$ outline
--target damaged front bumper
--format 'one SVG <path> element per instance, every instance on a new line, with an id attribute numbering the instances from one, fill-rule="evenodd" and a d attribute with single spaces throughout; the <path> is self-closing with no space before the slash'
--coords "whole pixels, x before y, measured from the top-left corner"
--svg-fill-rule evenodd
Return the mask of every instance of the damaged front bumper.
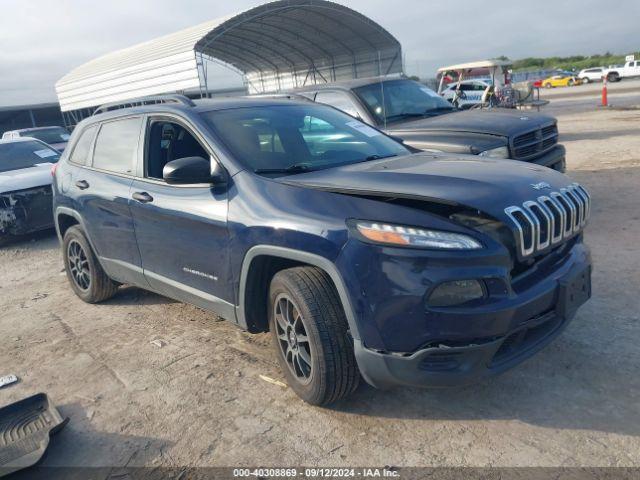
<path id="1" fill-rule="evenodd" d="M 0 237 L 11 235 L 21 235 L 54 227 L 52 208 L 52 191 L 51 186 L 47 185 L 39 187 L 16 191 L 3 193 L 0 194 Z"/>

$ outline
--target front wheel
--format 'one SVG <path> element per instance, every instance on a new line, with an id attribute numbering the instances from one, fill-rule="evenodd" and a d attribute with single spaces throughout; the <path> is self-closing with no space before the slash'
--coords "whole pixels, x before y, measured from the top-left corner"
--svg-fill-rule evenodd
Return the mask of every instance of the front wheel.
<path id="1" fill-rule="evenodd" d="M 326 273 L 316 267 L 297 267 L 277 272 L 271 283 L 269 297 L 269 325 L 273 343 L 277 353 L 278 361 L 289 385 L 304 401 L 314 405 L 326 405 L 350 394 L 358 387 L 359 373 L 353 350 L 353 342 L 349 336 L 347 320 L 335 287 Z"/>
<path id="2" fill-rule="evenodd" d="M 549 89 L 553 86 L 549 83 L 545 83 L 544 86 L 547 89 Z"/>
<path id="3" fill-rule="evenodd" d="M 82 229 L 78 226 L 72 226 L 65 232 L 62 244 L 64 264 L 67 277 L 72 288 L 78 297 L 88 303 L 97 303 L 112 297 L 116 293 L 118 286 L 106 274 L 99 263 Z"/>
<path id="4" fill-rule="evenodd" d="M 590 79 L 587 77 L 585 77 L 581 79 L 581 83 L 583 84 L 587 84 L 590 83 Z"/>

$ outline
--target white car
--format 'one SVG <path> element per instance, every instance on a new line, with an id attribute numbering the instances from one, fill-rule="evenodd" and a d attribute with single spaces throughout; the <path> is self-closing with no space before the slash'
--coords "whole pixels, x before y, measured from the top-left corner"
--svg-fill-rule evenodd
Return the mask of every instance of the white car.
<path id="1" fill-rule="evenodd" d="M 619 81 L 624 78 L 629 78 L 636 77 L 640 76 L 640 60 L 635 60 L 631 61 L 628 61 L 622 66 L 606 69 L 603 74 L 606 75 L 608 81 L 613 82 Z"/>
<path id="2" fill-rule="evenodd" d="M 32 138 L 21 137 L 17 139 L 5 140 L 0 140 L 0 243 L 10 236 L 21 235 L 53 227 L 52 198 L 51 182 L 52 178 L 51 170 L 60 157 L 60 153 L 43 142 Z"/>
<path id="3" fill-rule="evenodd" d="M 592 68 L 588 68 L 580 71 L 577 76 L 584 85 L 591 82 L 597 82 L 601 81 L 604 73 L 605 67 L 594 67 Z"/>
<path id="4" fill-rule="evenodd" d="M 467 108 L 481 103 L 485 92 L 490 85 L 488 82 L 481 80 L 467 80 L 460 82 L 460 95 L 458 101 L 458 107 L 463 108 Z M 441 92 L 441 96 L 450 102 L 453 102 L 456 94 L 456 90 L 458 86 L 458 82 L 452 82 Z"/>

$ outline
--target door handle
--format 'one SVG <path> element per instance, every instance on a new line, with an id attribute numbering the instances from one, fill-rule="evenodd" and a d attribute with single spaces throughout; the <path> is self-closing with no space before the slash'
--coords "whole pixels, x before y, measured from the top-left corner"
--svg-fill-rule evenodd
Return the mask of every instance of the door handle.
<path id="1" fill-rule="evenodd" d="M 153 197 L 149 194 L 146 192 L 135 192 L 132 194 L 132 198 L 142 203 L 148 203 L 153 201 Z"/>
<path id="2" fill-rule="evenodd" d="M 87 181 L 83 180 L 78 180 L 80 181 L 76 181 L 75 185 L 80 189 L 83 190 L 89 188 L 89 184 Z"/>

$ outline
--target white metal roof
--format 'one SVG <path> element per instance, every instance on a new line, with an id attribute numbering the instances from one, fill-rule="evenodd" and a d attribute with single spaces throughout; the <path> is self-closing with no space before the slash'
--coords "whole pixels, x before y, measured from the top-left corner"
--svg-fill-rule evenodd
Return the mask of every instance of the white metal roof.
<path id="1" fill-rule="evenodd" d="M 244 74 L 251 93 L 271 92 L 310 84 L 402 72 L 401 46 L 397 40 L 377 23 L 347 7 L 323 0 L 280 0 L 256 7 L 234 16 L 224 17 L 102 56 L 74 69 L 55 84 L 62 111 L 70 111 L 150 95 L 208 87 L 202 64 L 210 59 L 223 63 Z"/>
<path id="2" fill-rule="evenodd" d="M 441 73 L 451 71 L 470 70 L 484 68 L 500 67 L 505 66 L 509 66 L 514 63 L 510 61 L 496 60 L 482 60 L 478 61 L 448 66 L 439 68 L 436 72 Z"/>

